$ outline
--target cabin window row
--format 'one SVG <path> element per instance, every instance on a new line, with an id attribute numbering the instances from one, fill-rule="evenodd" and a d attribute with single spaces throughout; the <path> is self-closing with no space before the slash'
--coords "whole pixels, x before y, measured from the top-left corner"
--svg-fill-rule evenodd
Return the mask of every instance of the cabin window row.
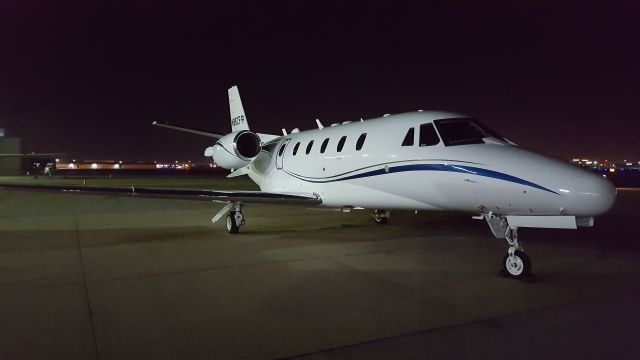
<path id="1" fill-rule="evenodd" d="M 359 137 L 356 142 L 356 146 L 355 147 L 356 151 L 362 150 L 364 143 L 366 139 L 367 133 L 362 133 Z M 336 151 L 341 153 L 343 149 L 347 140 L 347 136 L 342 136 L 339 140 L 336 146 Z M 325 138 L 320 147 L 320 153 L 325 153 L 330 142 L 330 138 Z M 306 145 L 305 152 L 306 154 L 310 154 L 313 148 L 314 140 L 312 140 Z M 292 153 L 294 156 L 297 155 L 301 142 L 297 142 L 294 147 Z"/>

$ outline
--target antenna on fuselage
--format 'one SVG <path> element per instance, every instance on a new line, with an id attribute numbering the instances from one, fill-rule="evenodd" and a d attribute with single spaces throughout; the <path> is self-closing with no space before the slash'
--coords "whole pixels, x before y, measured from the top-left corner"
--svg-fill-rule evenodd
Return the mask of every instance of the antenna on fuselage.
<path id="1" fill-rule="evenodd" d="M 323 129 L 324 127 L 318 118 L 317 120 L 316 118 L 316 123 L 318 127 L 318 129 Z"/>
<path id="2" fill-rule="evenodd" d="M 288 135 L 286 130 L 287 129 L 283 128 L 282 129 L 283 136 L 287 136 Z"/>

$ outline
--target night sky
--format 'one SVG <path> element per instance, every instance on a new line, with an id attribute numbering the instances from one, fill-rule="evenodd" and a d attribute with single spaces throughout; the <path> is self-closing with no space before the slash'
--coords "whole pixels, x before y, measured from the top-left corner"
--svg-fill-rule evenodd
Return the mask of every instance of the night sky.
<path id="1" fill-rule="evenodd" d="M 212 139 L 151 127 L 152 120 L 218 132 L 229 132 L 227 88 L 238 84 L 252 130 L 279 134 L 281 128 L 313 129 L 317 117 L 326 124 L 420 109 L 456 111 L 478 118 L 524 147 L 562 158 L 588 156 L 603 159 L 640 159 L 640 116 L 640 1 L 533 1 L 529 2 L 449 1 L 427 6 L 401 1 L 293 1 L 289 2 L 213 1 L 184 1 L 174 4 L 164 1 L 55 1 L 1 0 L 0 5 L 0 126 L 5 128 L 8 136 L 22 136 L 26 151 L 63 152 L 76 159 L 157 160 L 199 160 Z"/>

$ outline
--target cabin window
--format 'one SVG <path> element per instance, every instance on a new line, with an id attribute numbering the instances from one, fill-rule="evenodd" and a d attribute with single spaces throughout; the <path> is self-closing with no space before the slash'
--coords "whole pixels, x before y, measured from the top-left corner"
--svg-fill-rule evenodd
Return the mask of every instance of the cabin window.
<path id="1" fill-rule="evenodd" d="M 474 144 L 480 144 L 484 143 L 483 138 L 491 136 L 495 136 L 484 131 L 482 126 L 478 125 L 473 119 L 465 118 L 454 118 L 450 119 L 435 120 L 434 122 L 446 146 L 450 146 Z M 496 134 L 500 139 L 504 139 L 501 136 Z M 492 129 L 491 133 L 495 133 Z"/>
<path id="2" fill-rule="evenodd" d="M 347 136 L 343 136 L 339 141 L 337 147 L 337 152 L 341 152 L 343 148 L 347 138 Z"/>
<path id="3" fill-rule="evenodd" d="M 405 136 L 405 137 L 402 143 L 402 146 L 413 146 L 414 144 L 414 128 L 410 128 Z"/>
<path id="4" fill-rule="evenodd" d="M 440 140 L 434 128 L 433 124 L 429 123 L 430 124 L 422 124 L 420 127 L 420 137 L 419 146 L 421 147 L 428 146 L 432 146 L 438 144 Z"/>
<path id="5" fill-rule="evenodd" d="M 320 152 L 320 153 L 324 153 L 327 147 L 329 140 L 329 138 L 326 138 L 321 145 Z"/>
<path id="6" fill-rule="evenodd" d="M 365 141 L 366 137 L 366 135 L 368 134 L 364 133 L 362 134 L 361 134 L 357 141 L 356 145 L 356 149 L 357 151 L 361 150 Z"/>
<path id="7" fill-rule="evenodd" d="M 307 146 L 306 149 L 306 154 L 309 154 L 313 146 L 314 141 L 312 139 Z"/>
<path id="8" fill-rule="evenodd" d="M 293 153 L 294 157 L 296 155 L 300 145 L 300 142 L 297 142 L 293 149 Z"/>

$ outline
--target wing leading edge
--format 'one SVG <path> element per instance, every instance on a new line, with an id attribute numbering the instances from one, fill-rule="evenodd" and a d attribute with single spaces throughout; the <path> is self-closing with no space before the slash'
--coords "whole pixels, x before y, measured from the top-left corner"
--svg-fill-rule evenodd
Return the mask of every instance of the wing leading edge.
<path id="1" fill-rule="evenodd" d="M 207 201 L 285 204 L 318 205 L 323 201 L 315 194 L 298 194 L 276 193 L 256 191 L 226 191 L 191 189 L 159 188 L 130 187 L 126 188 L 120 187 L 103 187 L 82 185 L 78 186 L 55 185 L 0 184 L 0 190 L 28 191 L 73 194 L 78 194 L 131 197 L 173 199 Z"/>

